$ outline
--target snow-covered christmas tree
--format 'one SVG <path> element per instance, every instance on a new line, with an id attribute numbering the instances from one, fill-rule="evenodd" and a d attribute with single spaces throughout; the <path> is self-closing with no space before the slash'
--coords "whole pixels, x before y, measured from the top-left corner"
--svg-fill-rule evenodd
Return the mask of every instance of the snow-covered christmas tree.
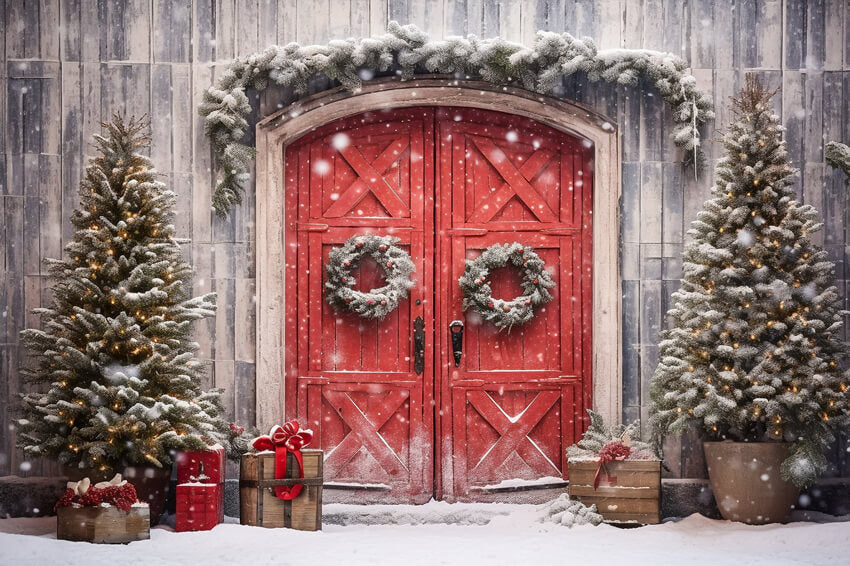
<path id="1" fill-rule="evenodd" d="M 735 119 L 722 139 L 727 155 L 718 162 L 712 195 L 687 232 L 691 239 L 685 250 L 682 287 L 673 296 L 675 303 L 667 315 L 673 319 L 673 328 L 662 333 L 659 363 L 651 385 L 653 421 L 658 431 L 679 430 L 696 420 L 710 438 L 753 442 L 779 440 L 793 442 L 791 456 L 782 464 L 783 477 L 799 486 L 809 485 L 828 467 L 824 452 L 838 426 L 846 425 L 850 379 L 842 365 L 849 349 L 841 339 L 843 316 L 841 301 L 834 283 L 834 266 L 811 236 L 822 227 L 814 208 L 797 202 L 791 186 L 796 171 L 790 167 L 778 117 L 769 104 L 773 93 L 766 90 L 750 76 L 739 98 L 733 100 Z"/>
<path id="2" fill-rule="evenodd" d="M 108 137 L 95 136 L 100 155 L 90 162 L 80 189 L 80 204 L 71 216 L 75 236 L 65 247 L 64 259 L 49 260 L 50 273 L 54 280 L 52 306 L 34 311 L 41 315 L 42 329 L 25 329 L 20 335 L 33 360 L 23 374 L 39 391 L 21 396 L 25 418 L 19 421 L 19 445 L 30 455 L 53 457 L 65 464 L 109 472 L 123 465 L 170 464 L 173 449 L 202 449 L 210 442 L 227 442 L 229 426 L 223 421 L 220 391 L 201 392 L 200 380 L 205 368 L 192 354 L 198 347 L 192 340 L 192 322 L 215 314 L 215 294 L 189 298 L 192 268 L 183 259 L 173 227 L 175 195 L 160 183 L 149 159 L 136 151 L 148 144 L 147 121 L 131 119 L 126 125 L 118 115 L 107 125 Z"/>

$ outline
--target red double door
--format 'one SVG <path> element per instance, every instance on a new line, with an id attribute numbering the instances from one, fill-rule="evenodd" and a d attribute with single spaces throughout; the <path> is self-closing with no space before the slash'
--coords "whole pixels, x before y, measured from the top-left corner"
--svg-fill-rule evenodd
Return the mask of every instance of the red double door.
<path id="1" fill-rule="evenodd" d="M 286 191 L 286 418 L 296 418 L 314 430 L 317 445 L 325 451 L 324 475 L 327 487 L 348 491 L 328 491 L 367 501 L 424 502 L 429 499 L 474 500 L 507 487 L 537 487 L 566 477 L 565 449 L 581 434 L 584 410 L 591 400 L 591 242 L 592 148 L 579 139 L 529 119 L 497 112 L 455 108 L 409 108 L 363 114 L 329 124 L 289 145 L 285 151 Z M 333 309 L 323 298 L 328 251 L 358 234 L 395 235 L 416 264 L 415 283 L 409 298 L 381 322 Z M 502 333 L 471 311 L 463 312 L 458 280 L 466 263 L 489 246 L 517 241 L 540 254 L 556 283 L 551 301 L 527 324 Z M 519 273 L 505 267 L 492 275 L 493 295 L 509 299 L 521 294 Z M 368 257 L 353 272 L 358 288 L 366 290 L 384 285 L 380 268 Z M 454 321 L 464 321 L 462 356 L 455 366 L 449 326 Z"/>

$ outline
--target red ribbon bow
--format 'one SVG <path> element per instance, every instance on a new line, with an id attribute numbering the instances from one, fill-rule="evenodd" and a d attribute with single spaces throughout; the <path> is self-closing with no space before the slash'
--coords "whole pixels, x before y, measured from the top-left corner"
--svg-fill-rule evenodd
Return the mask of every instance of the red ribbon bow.
<path id="1" fill-rule="evenodd" d="M 631 453 L 631 448 L 621 441 L 613 441 L 603 446 L 599 453 L 599 464 L 594 479 L 594 489 L 597 490 L 604 471 L 607 484 L 612 485 L 616 483 L 616 476 L 611 476 L 605 463 L 612 461 L 621 461 L 626 460 Z"/>
<path id="2" fill-rule="evenodd" d="M 303 461 L 300 449 L 312 443 L 313 435 L 312 431 L 305 429 L 300 431 L 298 422 L 294 420 L 282 426 L 276 425 L 271 429 L 268 435 L 258 437 L 252 444 L 257 451 L 275 450 L 275 479 L 286 479 L 286 473 L 287 453 L 292 452 L 299 466 L 299 478 L 303 478 Z M 291 500 L 298 496 L 303 489 L 303 485 L 297 484 L 290 486 L 275 486 L 275 493 L 278 498 L 285 500 Z"/>

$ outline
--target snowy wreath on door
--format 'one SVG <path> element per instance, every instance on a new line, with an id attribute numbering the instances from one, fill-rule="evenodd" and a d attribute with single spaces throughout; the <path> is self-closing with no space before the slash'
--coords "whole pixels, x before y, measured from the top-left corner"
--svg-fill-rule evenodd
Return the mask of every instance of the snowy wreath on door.
<path id="1" fill-rule="evenodd" d="M 391 236 L 382 237 L 368 234 L 351 237 L 343 246 L 331 250 L 326 270 L 328 279 L 325 284 L 327 301 L 341 310 L 355 312 L 364 318 L 383 320 L 387 315 L 398 307 L 400 301 L 407 298 L 408 291 L 415 283 L 409 278 L 416 268 L 408 253 L 395 245 L 400 239 Z M 366 292 L 354 289 L 356 281 L 350 271 L 367 255 L 371 256 L 383 270 L 386 284 L 380 288 L 372 289 Z"/>
<path id="2" fill-rule="evenodd" d="M 548 290 L 555 286 L 548 272 L 544 269 L 545 263 L 533 250 L 515 242 L 511 244 L 496 244 L 485 249 L 477 259 L 468 261 L 463 275 L 459 278 L 458 282 L 464 294 L 463 309 L 473 309 L 482 315 L 483 319 L 494 324 L 501 329 L 510 329 L 515 325 L 522 325 L 533 319 L 535 309 L 551 301 L 553 297 Z M 521 284 L 524 294 L 509 300 L 494 298 L 488 278 L 492 271 L 510 264 L 521 269 L 522 273 Z"/>

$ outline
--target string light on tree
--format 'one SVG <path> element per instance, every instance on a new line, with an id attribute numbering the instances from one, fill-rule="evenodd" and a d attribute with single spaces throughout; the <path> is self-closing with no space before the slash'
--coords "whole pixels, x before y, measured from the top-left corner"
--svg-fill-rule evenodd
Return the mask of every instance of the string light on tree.
<path id="1" fill-rule="evenodd" d="M 808 236 L 821 225 L 814 207 L 798 204 L 792 185 L 796 172 L 789 165 L 779 119 L 768 103 L 772 95 L 750 76 L 746 87 L 734 102 L 736 118 L 722 139 L 727 153 L 715 170 L 716 181 L 712 196 L 688 231 L 689 241 L 684 253 L 682 286 L 673 296 L 674 305 L 667 314 L 674 322 L 672 329 L 662 332 L 658 366 L 651 383 L 651 420 L 657 437 L 667 431 L 681 430 L 692 421 L 702 425 L 709 438 L 748 441 L 782 440 L 792 442 L 792 454 L 782 465 L 782 476 L 800 486 L 810 485 L 826 468 L 825 449 L 833 440 L 835 427 L 848 425 L 847 377 L 840 362 L 850 354 L 840 335 L 843 324 L 841 299 L 834 284 L 833 266 Z M 722 331 L 712 343 L 702 342 L 691 329 L 702 325 L 709 331 L 720 313 L 724 313 Z M 722 387 L 713 387 L 711 379 L 719 367 Z"/>
<path id="2" fill-rule="evenodd" d="M 91 161 L 79 191 L 80 205 L 71 215 L 74 237 L 65 247 L 65 258 L 51 262 L 53 303 L 40 311 L 43 329 L 26 329 L 20 337 L 34 359 L 23 375 L 32 385 L 49 384 L 49 390 L 21 397 L 26 419 L 19 421 L 19 445 L 30 455 L 57 458 L 62 464 L 108 470 L 127 464 L 168 464 L 174 449 L 203 449 L 211 442 L 227 443 L 230 436 L 218 390 L 204 392 L 199 389 L 204 367 L 194 363 L 191 322 L 214 315 L 215 295 L 189 296 L 191 267 L 183 261 L 180 247 L 175 240 L 150 239 L 141 228 L 148 222 L 170 237 L 173 233 L 175 194 L 167 190 L 140 151 L 148 142 L 146 121 L 116 119 L 104 126 L 108 136 L 95 138 L 100 155 Z M 123 219 L 134 223 L 141 229 L 132 235 L 134 245 L 127 245 L 131 236 Z"/>

